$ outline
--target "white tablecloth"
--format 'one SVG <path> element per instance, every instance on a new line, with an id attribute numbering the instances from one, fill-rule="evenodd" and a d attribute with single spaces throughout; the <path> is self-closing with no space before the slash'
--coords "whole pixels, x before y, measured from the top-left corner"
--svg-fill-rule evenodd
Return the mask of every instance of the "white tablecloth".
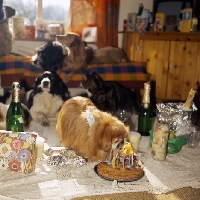
<path id="1" fill-rule="evenodd" d="M 45 162 L 39 161 L 38 162 L 35 172 L 27 175 L 24 174 L 0 170 L 0 200 L 9 199 L 44 199 L 49 200 L 72 199 L 73 197 L 100 194 L 128 192 L 147 191 L 158 194 L 167 192 L 179 188 L 190 186 L 194 188 L 200 188 L 200 146 L 195 149 L 190 149 L 185 145 L 179 153 L 167 155 L 166 161 L 156 161 L 151 158 L 150 149 L 148 142 L 150 137 L 142 137 L 140 145 L 140 150 L 145 153 L 142 159 L 144 166 L 145 176 L 137 181 L 131 182 L 124 182 L 108 181 L 101 178 L 94 172 L 94 167 L 97 163 L 88 163 L 80 167 L 69 165 L 60 169 L 56 168 L 56 169 L 49 168 Z"/>

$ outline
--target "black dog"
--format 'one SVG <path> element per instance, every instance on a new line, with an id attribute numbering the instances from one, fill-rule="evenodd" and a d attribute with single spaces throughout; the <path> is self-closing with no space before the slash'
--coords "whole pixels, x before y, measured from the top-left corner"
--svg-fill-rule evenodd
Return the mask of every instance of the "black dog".
<path id="1" fill-rule="evenodd" d="M 48 42 L 40 47 L 39 46 L 36 50 L 36 53 L 32 58 L 33 63 L 36 67 L 41 68 L 45 71 L 47 71 L 56 72 L 57 70 L 62 68 L 63 62 L 64 57 L 68 55 L 68 48 L 61 44 L 60 42 L 56 41 L 50 41 Z"/>
<path id="2" fill-rule="evenodd" d="M 58 113 L 64 101 L 65 101 L 69 98 L 69 94 L 68 89 L 67 87 L 59 76 L 59 75 L 53 72 L 47 71 L 45 71 L 42 75 L 38 77 L 28 99 L 28 107 L 30 110 L 31 115 L 33 119 L 34 120 L 38 122 L 42 125 L 45 126 L 49 126 L 50 124 L 49 118 L 57 118 Z"/>

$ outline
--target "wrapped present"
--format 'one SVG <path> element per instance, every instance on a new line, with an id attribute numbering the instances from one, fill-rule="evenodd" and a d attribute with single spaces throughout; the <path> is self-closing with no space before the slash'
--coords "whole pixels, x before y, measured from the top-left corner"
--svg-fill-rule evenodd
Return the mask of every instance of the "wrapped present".
<path id="1" fill-rule="evenodd" d="M 27 132 L 23 132 L 13 133 L 12 131 L 8 131 L 0 130 L 0 169 L 4 169 L 16 172 L 29 173 L 35 170 L 36 162 L 36 141 L 37 135 Z"/>

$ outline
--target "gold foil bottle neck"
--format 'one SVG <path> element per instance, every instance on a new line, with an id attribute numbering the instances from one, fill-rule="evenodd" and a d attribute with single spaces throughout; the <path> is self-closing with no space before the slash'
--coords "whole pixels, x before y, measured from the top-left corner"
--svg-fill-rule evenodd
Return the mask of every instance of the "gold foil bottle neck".
<path id="1" fill-rule="evenodd" d="M 184 105 L 183 104 L 183 109 L 186 110 L 190 110 L 192 106 L 193 100 L 196 93 L 196 92 L 197 91 L 192 88 L 189 93 L 186 101 Z"/>
<path id="2" fill-rule="evenodd" d="M 13 82 L 12 87 L 13 89 L 17 88 L 20 89 L 20 85 L 19 82 Z"/>
<path id="3" fill-rule="evenodd" d="M 20 89 L 14 89 L 12 95 L 12 102 L 20 102 Z"/>
<path id="4" fill-rule="evenodd" d="M 13 90 L 12 95 L 12 101 L 15 102 L 20 102 L 20 86 L 19 82 L 13 82 L 12 86 Z"/>
<path id="5" fill-rule="evenodd" d="M 149 104 L 150 102 L 150 88 L 151 90 L 150 85 L 149 83 L 145 83 L 144 86 L 144 92 L 143 101 L 141 101 L 145 104 Z"/>

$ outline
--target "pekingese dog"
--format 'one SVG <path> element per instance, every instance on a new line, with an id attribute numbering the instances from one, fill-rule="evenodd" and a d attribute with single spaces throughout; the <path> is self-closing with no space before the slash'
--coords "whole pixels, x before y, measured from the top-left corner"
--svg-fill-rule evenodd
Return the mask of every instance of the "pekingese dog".
<path id="1" fill-rule="evenodd" d="M 123 143 L 125 138 L 127 138 L 127 134 L 129 130 L 129 127 L 115 117 L 108 113 L 98 110 L 94 105 L 88 98 L 77 96 L 69 99 L 64 103 L 58 115 L 56 127 L 56 132 L 61 138 L 61 142 L 63 146 L 70 148 L 76 152 L 90 161 L 97 161 L 101 160 L 104 161 L 108 159 L 111 151 L 118 151 Z"/>

